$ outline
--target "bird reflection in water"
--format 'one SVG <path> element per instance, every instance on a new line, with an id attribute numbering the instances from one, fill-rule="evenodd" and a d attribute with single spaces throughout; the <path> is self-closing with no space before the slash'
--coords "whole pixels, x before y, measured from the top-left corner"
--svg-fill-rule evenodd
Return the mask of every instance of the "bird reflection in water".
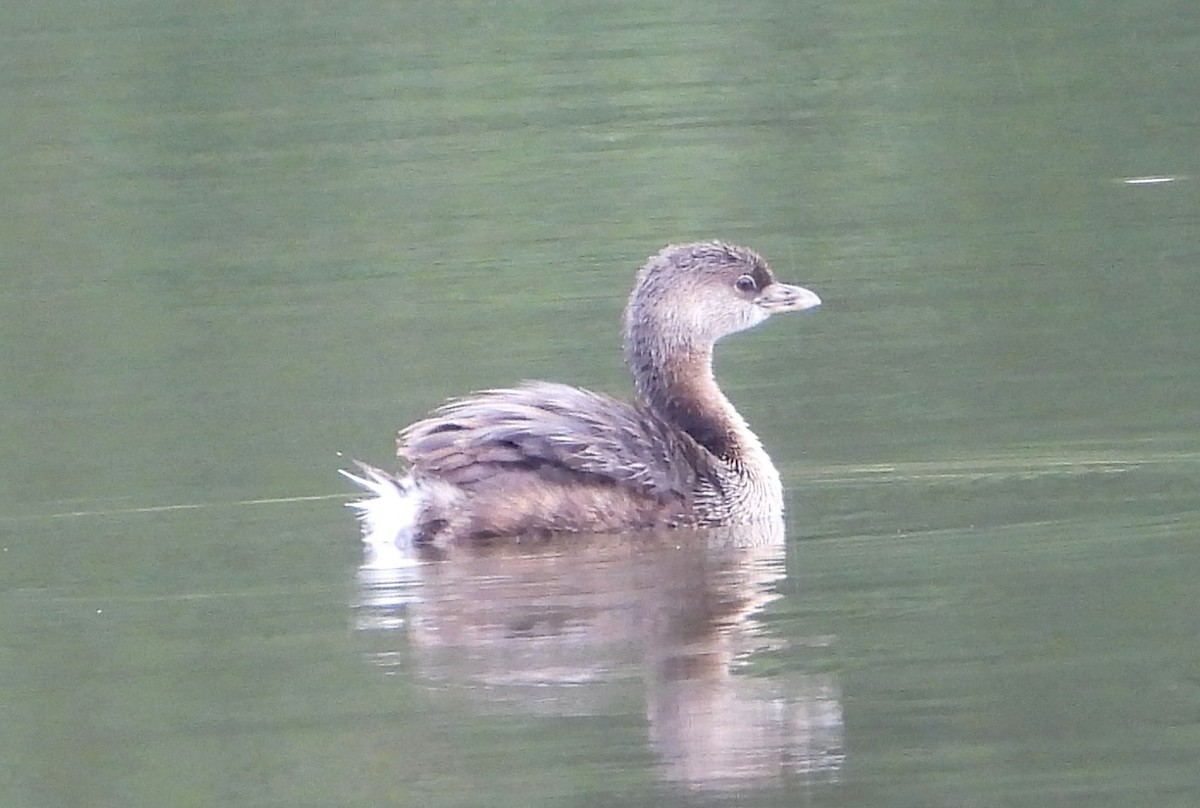
<path id="1" fill-rule="evenodd" d="M 782 519 L 762 524 L 709 529 L 573 536 L 570 541 L 503 540 L 481 545 L 417 549 L 417 557 L 370 559 L 361 569 L 357 627 L 371 634 L 372 653 L 380 666 L 397 664 L 420 679 L 465 692 L 473 709 L 490 713 L 556 716 L 606 715 L 625 708 L 636 686 L 648 723 L 648 740 L 664 780 L 691 788 L 716 789 L 779 785 L 784 782 L 835 780 L 843 759 L 840 695 L 833 674 L 785 673 L 754 675 L 754 657 L 782 648 L 755 616 L 778 596 L 775 586 L 785 575 Z"/>

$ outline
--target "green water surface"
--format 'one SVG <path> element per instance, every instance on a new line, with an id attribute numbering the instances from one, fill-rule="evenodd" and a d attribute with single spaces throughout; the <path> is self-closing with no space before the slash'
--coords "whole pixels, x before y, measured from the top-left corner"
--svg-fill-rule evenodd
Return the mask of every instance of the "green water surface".
<path id="1" fill-rule="evenodd" d="M 1190 3 L 782 3 L 166 3 L 53 1 L 0 7 L 0 480 L 0 804 L 15 806 L 461 806 L 465 805 L 1196 806 L 1200 794 L 1200 106 L 1200 8 Z M 542 377 L 629 395 L 617 324 L 636 266 L 667 242 L 710 237 L 747 244 L 826 300 L 819 313 L 780 319 L 720 346 L 717 375 L 778 462 L 789 494 L 786 537 L 694 537 L 433 560 L 392 582 L 364 581 L 338 451 L 388 463 L 394 431 L 455 393 Z"/>

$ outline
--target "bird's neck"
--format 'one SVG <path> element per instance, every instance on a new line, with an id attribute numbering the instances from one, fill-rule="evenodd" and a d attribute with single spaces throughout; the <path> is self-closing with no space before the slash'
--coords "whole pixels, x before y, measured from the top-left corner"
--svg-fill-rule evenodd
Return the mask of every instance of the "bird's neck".
<path id="1" fill-rule="evenodd" d="M 713 373 L 713 348 L 712 344 L 694 345 L 657 339 L 636 341 L 627 339 L 626 354 L 640 397 L 653 412 L 685 432 L 716 457 L 728 462 L 739 462 L 747 451 L 762 447 L 740 415 L 716 383 Z"/>

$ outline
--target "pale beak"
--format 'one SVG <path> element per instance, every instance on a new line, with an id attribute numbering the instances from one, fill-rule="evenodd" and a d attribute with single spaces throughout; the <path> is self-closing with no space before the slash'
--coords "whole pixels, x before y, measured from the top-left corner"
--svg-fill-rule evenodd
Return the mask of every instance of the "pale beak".
<path id="1" fill-rule="evenodd" d="M 811 309 L 821 305 L 821 300 L 817 294 L 803 287 L 778 282 L 774 282 L 765 287 L 757 298 L 753 302 L 770 313 L 775 313 L 789 311 L 801 311 Z"/>

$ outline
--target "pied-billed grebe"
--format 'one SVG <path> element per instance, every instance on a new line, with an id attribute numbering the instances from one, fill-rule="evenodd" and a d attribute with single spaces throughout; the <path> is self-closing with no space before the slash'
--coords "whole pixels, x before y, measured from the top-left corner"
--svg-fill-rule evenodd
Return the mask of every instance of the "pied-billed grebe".
<path id="1" fill-rule="evenodd" d="M 631 404 L 594 392 L 555 383 L 527 382 L 515 388 L 484 391 L 446 404 L 430 416 L 402 430 L 398 439 L 398 455 L 409 463 L 409 474 L 399 478 L 360 463 L 361 475 L 341 472 L 376 496 L 350 503 L 364 520 L 365 534 L 402 543 L 463 540 L 531 534 L 613 531 L 671 526 L 717 526 L 777 518 L 783 507 L 781 479 L 761 443 L 716 384 L 712 371 L 712 348 L 719 338 L 758 325 L 774 313 L 815 308 L 821 300 L 807 289 L 778 282 L 764 259 L 749 249 L 714 241 L 665 247 L 642 267 L 625 312 L 624 348 L 640 400 Z"/>

